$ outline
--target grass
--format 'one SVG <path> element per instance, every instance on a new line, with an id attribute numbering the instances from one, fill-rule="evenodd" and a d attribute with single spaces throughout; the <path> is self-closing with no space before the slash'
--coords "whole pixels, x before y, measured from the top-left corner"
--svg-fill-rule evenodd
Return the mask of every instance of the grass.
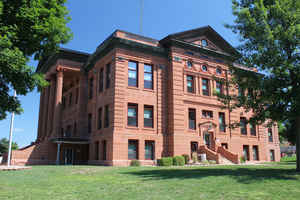
<path id="1" fill-rule="evenodd" d="M 121 168 L 115 167 L 85 166 L 34 166 L 32 170 L 16 171 L 0 171 L 0 200 L 11 199 L 40 199 L 45 200 L 49 199 L 53 200 L 94 199 L 104 200 L 108 199 L 117 200 L 133 200 L 137 199 L 146 200 L 153 199 L 158 200 L 162 199 L 167 200 L 176 199 L 185 200 L 189 199 L 234 200 L 255 200 L 259 199 L 268 200 L 292 199 L 298 200 L 300 196 L 300 174 L 295 173 L 295 163 L 287 165 L 283 162 L 279 164 L 264 166 L 231 166 L 197 167 L 125 167 Z"/>

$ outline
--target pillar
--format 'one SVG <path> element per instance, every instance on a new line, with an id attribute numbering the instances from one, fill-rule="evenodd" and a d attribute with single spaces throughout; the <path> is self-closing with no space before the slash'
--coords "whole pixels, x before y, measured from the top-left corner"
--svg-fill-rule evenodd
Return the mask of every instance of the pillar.
<path id="1" fill-rule="evenodd" d="M 44 90 L 41 90 L 40 95 L 40 101 L 39 112 L 38 127 L 38 132 L 37 141 L 41 141 L 42 134 L 43 124 L 43 113 L 45 109 L 44 108 L 44 100 L 45 94 Z"/>
<path id="2" fill-rule="evenodd" d="M 42 133 L 41 140 L 45 140 L 44 139 L 47 135 L 47 130 L 48 120 L 47 122 L 48 116 L 48 110 L 49 96 L 49 92 L 50 90 L 48 85 L 47 87 L 43 89 L 44 91 L 44 109 L 42 119 L 43 117 L 42 129 Z"/>
<path id="3" fill-rule="evenodd" d="M 46 133 L 47 131 L 47 137 L 50 137 L 51 133 L 53 129 L 52 123 L 50 122 L 53 122 L 54 104 L 54 98 L 55 88 L 55 84 L 56 82 L 55 77 L 52 76 L 50 81 L 49 92 L 48 109 L 47 126 Z"/>
<path id="4" fill-rule="evenodd" d="M 62 99 L 63 81 L 63 72 L 62 70 L 58 70 L 56 76 L 56 91 L 54 99 L 54 112 L 53 127 L 52 136 L 57 137 L 59 137 L 59 135 L 61 127 L 61 115 Z"/>
<path id="5" fill-rule="evenodd" d="M 59 165 L 60 161 L 60 151 L 61 143 L 57 143 L 57 152 L 56 165 Z"/>

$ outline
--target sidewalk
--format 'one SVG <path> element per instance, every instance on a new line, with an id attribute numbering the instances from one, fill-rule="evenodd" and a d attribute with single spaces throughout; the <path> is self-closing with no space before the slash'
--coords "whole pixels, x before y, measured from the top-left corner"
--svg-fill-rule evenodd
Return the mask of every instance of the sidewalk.
<path id="1" fill-rule="evenodd" d="M 12 171 L 21 170 L 30 169 L 33 167 L 23 166 L 11 166 L 9 167 L 5 165 L 0 165 L 0 171 Z"/>

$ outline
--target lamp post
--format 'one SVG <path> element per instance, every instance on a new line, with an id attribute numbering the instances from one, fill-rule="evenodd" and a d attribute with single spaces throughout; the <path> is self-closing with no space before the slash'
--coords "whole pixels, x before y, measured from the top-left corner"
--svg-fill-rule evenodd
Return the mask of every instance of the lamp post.
<path id="1" fill-rule="evenodd" d="M 9 167 L 11 163 L 11 157 L 12 141 L 13 128 L 14 122 L 14 114 L 16 113 L 12 112 L 10 126 L 9 142 L 8 156 L 7 165 Z M 14 89 L 14 97 L 16 97 L 16 92 Z"/>

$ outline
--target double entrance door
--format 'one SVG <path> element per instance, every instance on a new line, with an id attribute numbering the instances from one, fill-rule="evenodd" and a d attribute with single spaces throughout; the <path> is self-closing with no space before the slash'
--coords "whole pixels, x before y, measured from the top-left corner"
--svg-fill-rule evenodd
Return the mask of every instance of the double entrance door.
<path id="1" fill-rule="evenodd" d="M 74 150 L 71 148 L 66 148 L 65 150 L 64 148 L 63 155 L 63 163 L 66 165 L 73 165 L 74 161 Z"/>
<path id="2" fill-rule="evenodd" d="M 212 134 L 208 132 L 204 132 L 203 136 L 204 144 L 209 148 L 211 148 Z"/>

